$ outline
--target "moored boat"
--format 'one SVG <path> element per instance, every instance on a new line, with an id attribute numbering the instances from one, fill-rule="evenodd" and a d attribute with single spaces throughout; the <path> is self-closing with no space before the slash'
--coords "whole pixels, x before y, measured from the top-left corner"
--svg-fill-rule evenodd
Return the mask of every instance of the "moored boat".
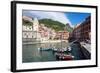
<path id="1" fill-rule="evenodd" d="M 72 50 L 70 46 L 68 46 L 67 49 L 68 53 L 69 52 Z"/>
<path id="2" fill-rule="evenodd" d="M 57 53 L 55 54 L 57 59 L 62 60 L 73 60 L 74 58 L 74 56 L 70 54 Z"/>
<path id="3" fill-rule="evenodd" d="M 53 49 L 49 48 L 41 48 L 40 46 L 39 50 L 42 51 L 49 51 Z"/>

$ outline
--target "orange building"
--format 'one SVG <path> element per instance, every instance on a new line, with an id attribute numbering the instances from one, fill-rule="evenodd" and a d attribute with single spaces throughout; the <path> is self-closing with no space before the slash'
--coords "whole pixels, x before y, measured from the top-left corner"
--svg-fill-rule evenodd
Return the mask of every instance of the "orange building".
<path id="1" fill-rule="evenodd" d="M 56 35 L 56 39 L 58 39 L 67 40 L 69 37 L 69 32 L 67 31 L 58 31 Z"/>

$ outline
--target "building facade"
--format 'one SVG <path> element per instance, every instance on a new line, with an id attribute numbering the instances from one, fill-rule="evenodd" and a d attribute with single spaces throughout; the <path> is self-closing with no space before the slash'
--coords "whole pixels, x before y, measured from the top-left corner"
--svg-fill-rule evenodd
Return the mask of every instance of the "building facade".
<path id="1" fill-rule="evenodd" d="M 45 24 L 40 24 L 38 19 L 36 18 L 34 18 L 34 21 L 32 18 L 24 16 L 23 19 L 24 20 L 26 20 L 30 23 L 33 23 L 30 25 L 28 25 L 28 23 L 24 24 L 23 22 L 22 30 L 22 34 L 23 42 L 31 42 L 29 41 L 34 42 L 41 41 L 39 42 L 45 41 L 58 39 L 59 40 L 63 39 L 61 40 L 67 40 L 69 37 L 69 32 L 65 29 L 61 31 L 55 31 L 54 29 L 46 27 Z"/>
<path id="2" fill-rule="evenodd" d="M 39 23 L 37 18 L 33 18 L 35 19 L 33 21 L 32 18 L 25 16 L 23 16 L 23 20 L 26 20 L 30 23 L 32 23 L 32 25 L 27 25 L 27 23 L 22 25 L 22 34 L 23 42 L 29 42 L 38 41 L 40 38 L 40 34 L 39 36 L 38 31 Z"/>
<path id="3" fill-rule="evenodd" d="M 81 40 L 91 40 L 91 38 L 89 34 L 91 33 L 91 17 L 90 16 L 87 18 L 86 19 L 82 24 L 81 27 L 81 33 L 82 37 Z"/>
<path id="4" fill-rule="evenodd" d="M 76 26 L 72 32 L 71 34 L 70 32 L 69 41 L 77 40 L 80 41 L 91 40 L 91 34 L 90 36 L 91 32 L 91 16 L 90 16 L 85 19 L 86 20 Z"/>
<path id="5" fill-rule="evenodd" d="M 69 32 L 67 31 L 58 31 L 56 35 L 56 39 L 58 39 L 67 40 L 69 37 Z"/>
<path id="6" fill-rule="evenodd" d="M 51 29 L 52 28 L 48 28 L 44 25 L 46 24 L 39 24 L 39 22 L 37 18 L 33 18 L 35 19 L 33 20 L 30 18 L 25 16 L 24 15 L 23 20 L 26 20 L 32 23 L 32 25 L 27 25 L 23 24 L 22 29 L 23 34 L 22 35 L 23 41 L 27 42 L 30 41 L 46 41 L 50 39 L 54 40 L 53 39 L 55 38 L 56 34 L 55 30 Z"/>

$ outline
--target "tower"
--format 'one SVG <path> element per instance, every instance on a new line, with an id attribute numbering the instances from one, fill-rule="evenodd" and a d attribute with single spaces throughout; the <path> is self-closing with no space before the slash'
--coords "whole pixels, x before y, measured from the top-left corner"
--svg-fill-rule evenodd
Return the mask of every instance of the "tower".
<path id="1" fill-rule="evenodd" d="M 34 18 L 33 23 L 33 31 L 34 37 L 36 40 L 37 41 L 41 40 L 40 39 L 39 26 L 39 22 L 37 18 Z"/>
<path id="2" fill-rule="evenodd" d="M 39 23 L 37 18 L 34 18 L 33 23 L 33 31 L 34 31 L 38 32 L 39 27 Z"/>

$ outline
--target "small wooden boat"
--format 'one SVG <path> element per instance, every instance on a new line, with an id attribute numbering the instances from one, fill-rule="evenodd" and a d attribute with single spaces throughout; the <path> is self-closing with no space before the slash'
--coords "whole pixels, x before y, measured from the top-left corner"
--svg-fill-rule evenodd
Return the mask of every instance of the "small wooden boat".
<path id="1" fill-rule="evenodd" d="M 62 60 L 73 60 L 74 58 L 75 57 L 70 54 L 67 54 L 57 53 L 55 54 L 57 59 Z"/>
<path id="2" fill-rule="evenodd" d="M 65 55 L 61 57 L 61 60 L 73 60 L 74 56 L 70 55 Z"/>

